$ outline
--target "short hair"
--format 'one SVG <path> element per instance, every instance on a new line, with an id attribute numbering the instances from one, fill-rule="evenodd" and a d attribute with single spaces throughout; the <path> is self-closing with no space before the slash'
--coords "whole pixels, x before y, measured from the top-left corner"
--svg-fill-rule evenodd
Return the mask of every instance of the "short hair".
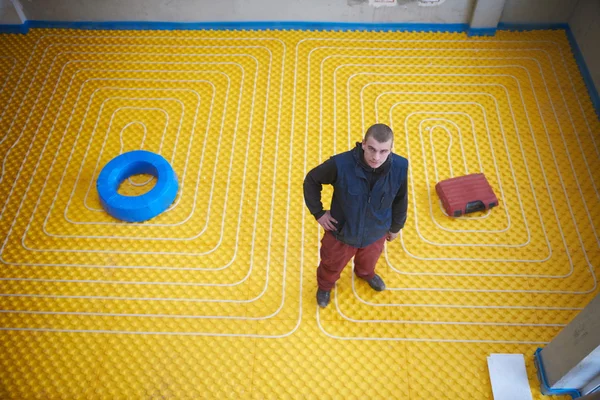
<path id="1" fill-rule="evenodd" d="M 389 140 L 393 141 L 394 137 L 393 132 L 391 128 L 385 124 L 378 123 L 373 125 L 366 131 L 364 139 L 366 141 L 369 137 L 373 137 L 377 142 L 382 143 L 388 142 Z"/>

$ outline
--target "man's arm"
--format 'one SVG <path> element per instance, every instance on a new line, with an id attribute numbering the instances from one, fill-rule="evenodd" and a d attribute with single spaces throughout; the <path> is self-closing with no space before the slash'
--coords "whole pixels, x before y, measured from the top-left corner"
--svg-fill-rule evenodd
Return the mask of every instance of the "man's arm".
<path id="1" fill-rule="evenodd" d="M 391 233 L 397 233 L 403 228 L 407 218 L 407 208 L 408 204 L 407 199 L 407 179 L 405 178 L 401 185 L 399 190 L 392 204 L 392 224 L 390 230 Z"/>
<path id="2" fill-rule="evenodd" d="M 337 169 L 333 158 L 330 159 L 311 170 L 307 175 L 304 181 L 304 196 L 307 207 L 311 213 L 317 220 L 325 214 L 321 200 L 322 184 L 334 184 L 337 178 Z"/>

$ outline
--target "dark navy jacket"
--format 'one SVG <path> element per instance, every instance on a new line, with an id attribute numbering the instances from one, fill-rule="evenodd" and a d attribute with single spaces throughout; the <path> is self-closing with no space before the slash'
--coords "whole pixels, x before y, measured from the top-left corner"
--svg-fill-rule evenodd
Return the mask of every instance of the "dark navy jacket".
<path id="1" fill-rule="evenodd" d="M 353 247 L 362 248 L 374 243 L 390 231 L 397 232 L 402 228 L 406 219 L 407 201 L 407 190 L 406 186 L 408 162 L 405 158 L 392 153 L 387 161 L 388 165 L 371 187 L 370 182 L 370 174 L 360 162 L 358 156 L 362 157 L 362 149 L 359 144 L 355 149 L 335 156 L 309 173 L 304 183 L 305 200 L 310 211 L 318 220 L 324 213 L 320 200 L 321 184 L 326 183 L 333 184 L 334 190 L 330 210 L 332 217 L 338 221 L 337 230 L 331 232 L 337 239 Z M 330 173 L 331 181 L 318 176 L 328 176 L 322 172 L 328 168 L 330 172 L 335 165 L 334 174 Z M 314 200 L 318 191 L 318 201 Z"/>

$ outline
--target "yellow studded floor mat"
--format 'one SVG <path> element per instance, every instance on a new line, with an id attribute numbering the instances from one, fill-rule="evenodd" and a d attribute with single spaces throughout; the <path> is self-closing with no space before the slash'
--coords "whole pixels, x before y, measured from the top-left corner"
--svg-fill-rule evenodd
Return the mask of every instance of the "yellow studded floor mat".
<path id="1" fill-rule="evenodd" d="M 65 398 L 305 398 L 492 399 L 486 359 L 490 353 L 524 353 L 534 398 L 541 399 L 532 356 L 536 348 L 550 341 L 598 291 L 596 274 L 600 257 L 600 126 L 564 31 L 500 32 L 492 38 L 469 38 L 462 33 L 263 31 L 91 31 L 34 29 L 25 35 L 0 35 L 0 330 L 0 399 Z M 401 236 L 388 245 L 376 268 L 389 288 L 378 294 L 346 268 L 326 309 L 319 310 L 315 300 L 319 242 L 322 232 L 304 205 L 302 185 L 306 172 L 335 153 L 351 149 L 369 125 L 377 121 L 391 125 L 395 133 L 394 152 L 409 158 L 409 215 Z M 120 153 L 140 148 L 161 154 L 173 165 L 181 188 L 169 210 L 146 223 L 123 223 L 108 216 L 100 205 L 95 183 L 101 168 Z M 433 187 L 442 179 L 483 171 L 499 199 L 498 208 L 453 220 L 445 215 Z M 137 175 L 125 181 L 120 190 L 129 195 L 144 193 L 155 181 Z"/>

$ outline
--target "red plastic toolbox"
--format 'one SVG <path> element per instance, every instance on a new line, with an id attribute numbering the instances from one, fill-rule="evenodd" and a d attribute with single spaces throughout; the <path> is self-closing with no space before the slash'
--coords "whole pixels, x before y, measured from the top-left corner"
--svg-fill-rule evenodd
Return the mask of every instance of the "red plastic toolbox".
<path id="1" fill-rule="evenodd" d="M 436 191 L 442 202 L 444 208 L 449 216 L 458 217 L 462 215 L 477 211 L 483 211 L 498 205 L 498 200 L 486 178 L 483 173 L 478 173 L 447 179 L 436 184 Z"/>

